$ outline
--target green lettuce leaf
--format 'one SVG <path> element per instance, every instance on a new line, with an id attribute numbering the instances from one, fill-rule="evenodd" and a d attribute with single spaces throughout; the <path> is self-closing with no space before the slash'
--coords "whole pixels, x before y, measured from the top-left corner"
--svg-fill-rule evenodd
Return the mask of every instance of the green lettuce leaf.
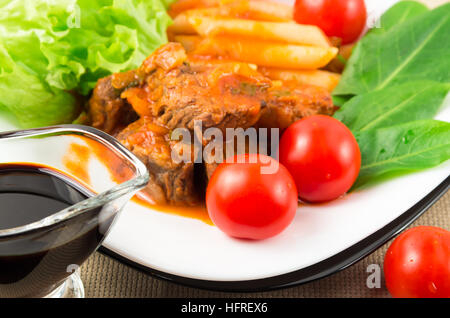
<path id="1" fill-rule="evenodd" d="M 165 10 L 170 1 L 152 0 L 60 0 L 56 1 L 40 0 L 29 1 L 23 0 L 8 1 L 0 0 L 0 107 L 5 108 L 14 114 L 23 127 L 40 126 L 70 122 L 79 114 L 80 108 L 77 102 L 77 95 L 87 95 L 95 85 L 97 80 L 112 73 L 137 68 L 145 58 L 161 45 L 167 42 L 166 29 L 171 21 Z"/>

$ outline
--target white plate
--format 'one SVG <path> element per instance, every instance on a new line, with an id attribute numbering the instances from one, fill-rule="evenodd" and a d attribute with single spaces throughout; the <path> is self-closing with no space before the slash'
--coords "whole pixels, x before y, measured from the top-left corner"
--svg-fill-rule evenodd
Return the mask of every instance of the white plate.
<path id="1" fill-rule="evenodd" d="M 151 210 L 132 202 L 127 205 L 103 245 L 103 251 L 133 265 L 164 278 L 199 287 L 227 290 L 257 290 L 283 287 L 316 279 L 337 271 L 351 264 L 372 251 L 410 223 L 443 193 L 447 191 L 449 183 L 450 161 L 433 169 L 400 177 L 365 190 L 353 193 L 344 198 L 325 205 L 300 207 L 293 223 L 280 236 L 262 241 L 249 241 L 233 239 L 225 235 L 217 228 L 197 220 Z M 377 16 L 396 1 L 392 0 L 367 1 L 369 16 Z M 15 129 L 15 125 L 0 114 L 0 130 Z M 440 120 L 450 121 L 450 108 L 446 107 L 439 116 Z"/>

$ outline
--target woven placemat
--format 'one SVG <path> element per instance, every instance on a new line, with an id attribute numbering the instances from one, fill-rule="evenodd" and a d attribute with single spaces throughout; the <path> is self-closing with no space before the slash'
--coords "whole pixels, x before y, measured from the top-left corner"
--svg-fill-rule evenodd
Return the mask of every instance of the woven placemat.
<path id="1" fill-rule="evenodd" d="M 81 268 L 81 275 L 84 282 L 87 297 L 390 297 L 382 281 L 381 288 L 368 288 L 366 284 L 368 277 L 367 269 L 370 264 L 378 264 L 382 267 L 384 254 L 390 242 L 369 256 L 347 269 L 324 279 L 301 286 L 269 292 L 257 293 L 229 293 L 209 291 L 186 287 L 155 278 L 99 253 L 93 254 Z M 411 226 L 426 225 L 435 226 L 450 230 L 450 192 L 447 193 Z"/>

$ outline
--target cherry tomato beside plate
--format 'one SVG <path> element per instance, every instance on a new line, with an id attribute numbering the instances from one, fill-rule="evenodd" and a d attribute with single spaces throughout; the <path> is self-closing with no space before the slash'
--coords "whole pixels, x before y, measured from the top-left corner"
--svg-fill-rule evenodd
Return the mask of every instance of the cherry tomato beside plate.
<path id="1" fill-rule="evenodd" d="M 406 231 L 396 238 L 389 248 L 385 256 L 384 265 L 384 269 L 386 284 L 389 291 L 393 297 L 410 298 L 429 298 L 433 297 L 442 298 L 450 298 L 450 232 L 440 228 L 428 226 L 419 226 Z"/>
<path id="2" fill-rule="evenodd" d="M 206 200 L 207 210 L 212 221 L 217 227 L 230 236 L 239 238 L 254 239 L 265 239 L 276 235 L 283 231 L 292 221 L 295 215 L 298 204 L 297 193 L 294 180 L 285 167 L 279 164 L 279 162 L 270 157 L 256 154 L 247 154 L 236 156 L 218 166 L 211 178 L 207 187 Z"/>
<path id="3" fill-rule="evenodd" d="M 335 36 L 341 38 L 344 44 L 351 43 L 358 39 L 359 36 L 364 29 L 367 17 L 367 13 L 364 0 L 296 0 L 294 11 L 294 18 L 297 23 L 315 25 L 319 27 L 329 36 Z"/>
<path id="4" fill-rule="evenodd" d="M 300 199 L 311 202 L 323 202 L 335 199 L 347 192 L 351 187 L 358 176 L 361 164 L 361 156 L 359 147 L 351 131 L 339 121 L 329 116 L 317 115 L 299 120 L 291 125 L 284 133 L 280 141 L 279 150 L 280 162 L 287 168 L 294 178 Z"/>

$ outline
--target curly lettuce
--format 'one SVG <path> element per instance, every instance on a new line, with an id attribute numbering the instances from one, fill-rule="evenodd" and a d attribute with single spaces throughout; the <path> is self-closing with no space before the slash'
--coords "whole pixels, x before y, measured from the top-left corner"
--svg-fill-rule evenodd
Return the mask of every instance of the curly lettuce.
<path id="1" fill-rule="evenodd" d="M 112 73 L 124 71 L 138 67 L 144 59 L 158 47 L 167 42 L 166 29 L 171 21 L 166 11 L 168 0 L 32 0 L 0 0 L 0 107 L 13 113 L 23 127 L 33 127 L 71 122 L 79 113 L 80 108 L 78 95 L 88 95 L 99 79 Z"/>

